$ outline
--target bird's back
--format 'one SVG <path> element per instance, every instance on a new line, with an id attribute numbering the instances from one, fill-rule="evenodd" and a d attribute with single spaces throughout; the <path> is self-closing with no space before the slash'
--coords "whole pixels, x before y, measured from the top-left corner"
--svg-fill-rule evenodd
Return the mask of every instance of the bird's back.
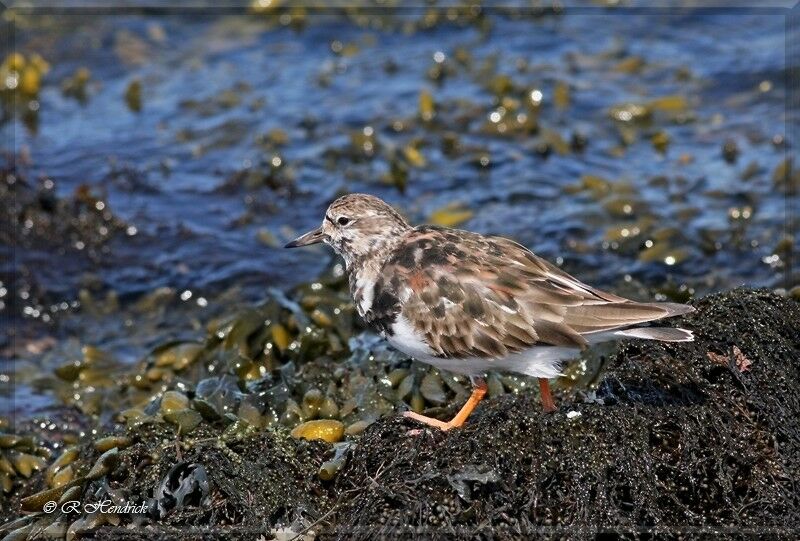
<path id="1" fill-rule="evenodd" d="M 433 226 L 419 226 L 409 231 L 382 266 L 375 288 L 375 299 L 389 300 L 396 312 L 393 325 L 410 339 L 422 339 L 430 349 L 433 357 L 445 359 L 474 358 L 498 359 L 527 350 L 535 346 L 553 346 L 580 350 L 595 341 L 592 336 L 691 311 L 690 306 L 670 303 L 638 303 L 588 286 L 508 238 L 484 236 L 476 233 Z M 387 328 L 390 339 L 393 329 L 391 325 Z"/>

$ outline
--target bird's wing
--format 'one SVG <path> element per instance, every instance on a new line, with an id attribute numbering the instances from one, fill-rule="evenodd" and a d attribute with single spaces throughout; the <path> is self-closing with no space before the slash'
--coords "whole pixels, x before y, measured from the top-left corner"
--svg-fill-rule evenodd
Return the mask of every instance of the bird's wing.
<path id="1" fill-rule="evenodd" d="M 384 267 L 382 275 L 389 280 L 401 303 L 402 315 L 425 340 L 438 356 L 451 358 L 474 357 L 499 358 L 537 344 L 583 348 L 587 345 L 586 334 L 619 328 L 672 315 L 670 307 L 683 305 L 637 303 L 588 286 L 514 242 L 500 237 L 488 237 L 473 233 L 429 226 L 415 228 Z"/>

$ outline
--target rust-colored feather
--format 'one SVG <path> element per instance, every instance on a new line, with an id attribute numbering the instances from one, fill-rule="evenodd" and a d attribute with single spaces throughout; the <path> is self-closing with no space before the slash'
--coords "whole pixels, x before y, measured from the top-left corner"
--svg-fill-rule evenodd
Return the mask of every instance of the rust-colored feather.
<path id="1" fill-rule="evenodd" d="M 402 299 L 401 314 L 423 336 L 436 355 L 445 358 L 466 358 L 473 357 L 500 358 L 538 344 L 582 348 L 587 346 L 587 334 L 616 329 L 690 311 L 691 307 L 661 303 L 638 303 L 588 286 L 511 240 L 432 226 L 420 226 L 407 233 L 402 244 L 380 270 L 383 276 L 397 276 L 395 296 Z"/>

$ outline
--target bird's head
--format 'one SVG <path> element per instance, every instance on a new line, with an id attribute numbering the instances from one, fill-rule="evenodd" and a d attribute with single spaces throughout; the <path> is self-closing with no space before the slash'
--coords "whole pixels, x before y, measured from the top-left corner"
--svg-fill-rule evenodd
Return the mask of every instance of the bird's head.
<path id="1" fill-rule="evenodd" d="M 356 260 L 390 249 L 410 227 L 407 221 L 389 205 L 377 197 L 365 194 L 349 194 L 336 199 L 327 209 L 321 226 L 301 236 L 287 244 L 287 248 L 300 247 L 323 242 L 333 247 L 335 251 L 343 257 L 348 267 Z"/>

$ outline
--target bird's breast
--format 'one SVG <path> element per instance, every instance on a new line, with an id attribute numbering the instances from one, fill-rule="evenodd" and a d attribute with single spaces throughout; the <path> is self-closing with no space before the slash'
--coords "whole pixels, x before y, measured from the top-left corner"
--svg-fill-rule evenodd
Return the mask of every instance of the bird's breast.
<path id="1" fill-rule="evenodd" d="M 367 267 L 362 267 L 350 275 L 350 284 L 352 296 L 358 313 L 370 327 L 387 339 L 395 333 L 393 326 L 402 310 L 402 306 L 396 291 L 379 273 Z"/>
<path id="2" fill-rule="evenodd" d="M 425 361 L 435 357 L 435 353 L 425 340 L 423 336 L 402 314 L 398 314 L 394 320 L 389 326 L 389 331 L 385 336 L 387 340 L 393 347 L 406 354 L 418 360 Z"/>
<path id="3" fill-rule="evenodd" d="M 367 277 L 361 276 L 357 276 L 352 287 L 352 295 L 357 311 L 362 318 L 366 318 L 367 314 L 371 311 L 374 298 L 375 286 L 375 281 Z"/>

